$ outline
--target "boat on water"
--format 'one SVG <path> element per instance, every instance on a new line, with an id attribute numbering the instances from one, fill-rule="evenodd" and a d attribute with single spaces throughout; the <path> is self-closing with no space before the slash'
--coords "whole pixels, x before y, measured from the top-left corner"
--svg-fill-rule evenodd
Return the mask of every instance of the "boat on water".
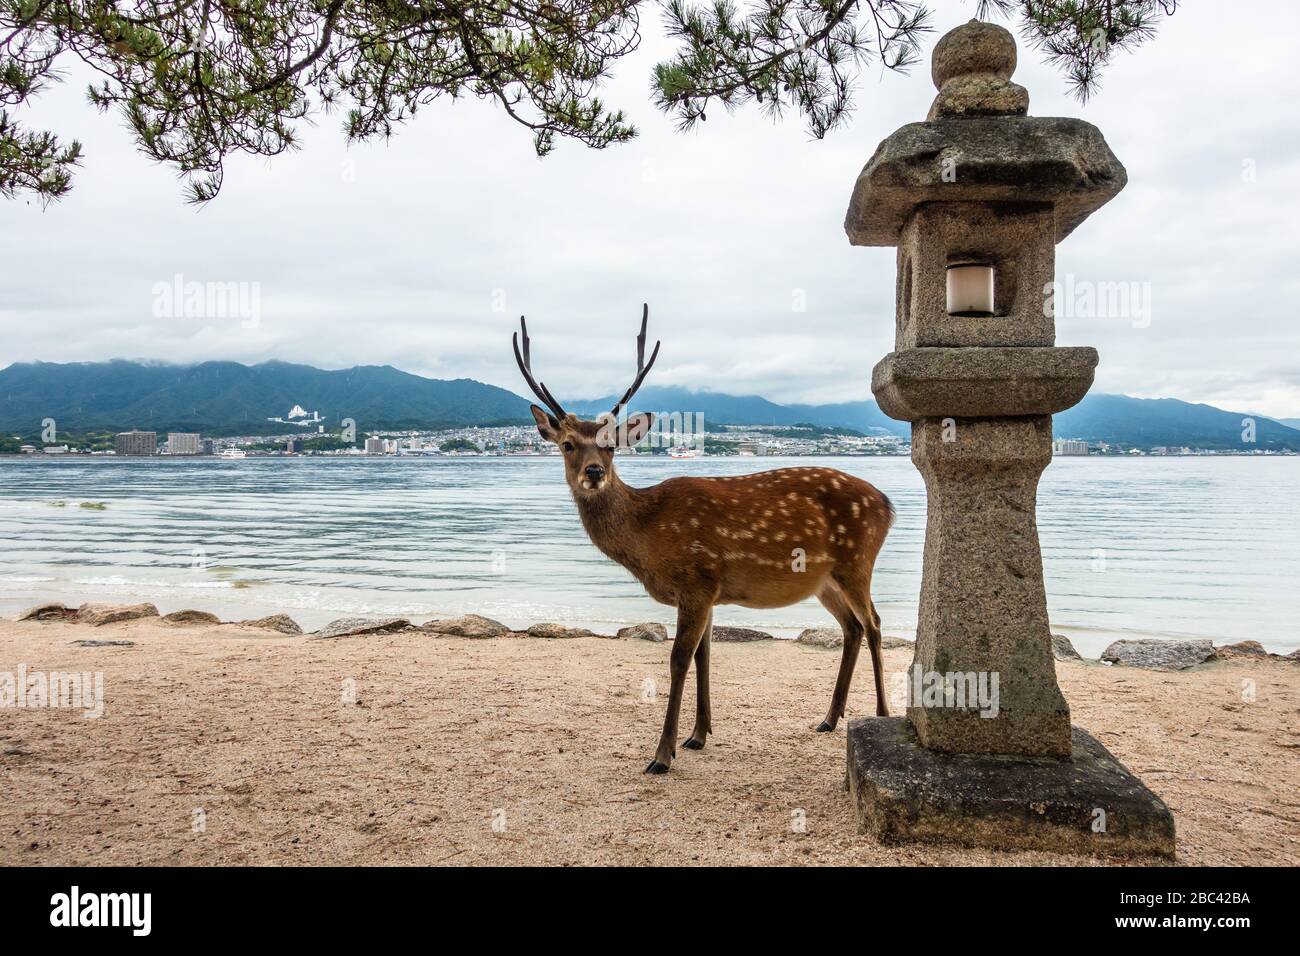
<path id="1" fill-rule="evenodd" d="M 246 453 L 243 449 L 236 447 L 228 447 L 222 449 L 217 453 L 217 457 L 225 459 L 242 459 L 247 457 Z"/>
<path id="2" fill-rule="evenodd" d="M 689 459 L 701 457 L 701 450 L 678 445 L 669 449 L 669 457 L 675 459 Z"/>

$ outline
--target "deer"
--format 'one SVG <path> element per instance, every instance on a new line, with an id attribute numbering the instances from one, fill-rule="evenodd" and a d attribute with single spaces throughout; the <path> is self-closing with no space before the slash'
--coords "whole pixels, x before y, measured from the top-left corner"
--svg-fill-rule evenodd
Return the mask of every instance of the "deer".
<path id="1" fill-rule="evenodd" d="M 677 620 L 670 658 L 670 691 L 662 732 L 646 774 L 666 774 L 676 756 L 679 715 L 686 677 L 693 658 L 697 682 L 695 724 L 683 747 L 701 750 L 712 732 L 709 678 L 714 606 L 725 605 L 761 608 L 785 607 L 815 596 L 838 623 L 843 633 L 842 656 L 828 712 L 815 731 L 833 732 L 842 716 L 864 634 L 873 664 L 877 716 L 889 716 L 883 679 L 880 618 L 870 596 L 873 567 L 896 514 L 888 497 L 865 480 L 827 467 L 790 467 L 733 477 L 675 476 L 651 487 L 635 488 L 621 481 L 616 468 L 615 450 L 633 447 L 649 434 L 654 418 L 650 412 L 623 416 L 659 354 L 661 341 L 645 361 L 648 309 L 645 303 L 637 343 L 637 370 L 633 381 L 611 411 L 589 421 L 568 413 L 532 372 L 530 343 L 525 317 L 513 337 L 515 359 L 526 383 L 543 406 L 529 405 L 540 436 L 561 450 L 566 479 L 583 526 L 594 546 L 633 575 L 655 601 L 676 608 Z"/>

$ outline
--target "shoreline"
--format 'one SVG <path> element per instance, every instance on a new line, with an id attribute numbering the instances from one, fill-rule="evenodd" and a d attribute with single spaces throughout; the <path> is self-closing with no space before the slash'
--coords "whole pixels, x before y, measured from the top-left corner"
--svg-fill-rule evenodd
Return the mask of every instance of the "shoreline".
<path id="1" fill-rule="evenodd" d="M 208 598 L 203 604 L 227 623 L 282 613 L 290 615 L 305 631 L 314 631 L 336 619 L 348 617 L 405 617 L 414 620 L 436 620 L 474 612 L 456 608 L 431 609 L 427 607 L 361 608 L 340 607 L 308 608 Z M 86 603 L 152 603 L 161 615 L 194 607 L 190 600 L 158 598 L 156 587 L 122 592 L 84 591 L 75 593 L 27 592 L 11 597 L 0 596 L 0 618 L 14 618 L 32 606 L 52 602 L 66 602 L 70 608 Z M 1105 646 L 1120 640 L 1162 640 L 1185 641 L 1206 639 L 1200 634 L 1139 629 L 1104 629 L 1052 622 L 1051 633 L 1066 636 L 1084 658 L 1096 662 Z M 792 641 L 806 629 L 836 626 L 834 620 L 817 605 L 809 604 L 810 617 L 806 622 L 788 624 L 741 618 L 732 620 L 721 612 L 717 624 L 763 630 L 779 641 Z M 671 638 L 676 614 L 666 606 L 658 616 L 653 613 L 635 617 L 591 617 L 569 612 L 551 617 L 568 625 L 601 633 L 649 621 L 664 624 Z M 491 609 L 488 615 L 520 631 L 543 619 L 536 615 Z M 1270 653 L 1284 656 L 1300 649 L 1300 643 L 1288 644 L 1267 637 L 1257 638 Z M 887 613 L 885 636 L 911 642 L 915 640 L 915 627 L 891 627 Z M 1231 644 L 1244 638 L 1231 637 L 1212 639 L 1216 646 Z M 904 617 L 914 621 L 916 612 L 908 608 Z"/>
<path id="2" fill-rule="evenodd" d="M 1093 865 L 1102 858 L 919 845 L 885 846 L 858 832 L 843 789 L 845 724 L 829 735 L 810 730 L 824 711 L 840 658 L 838 650 L 773 640 L 714 644 L 714 733 L 704 751 L 683 753 L 664 778 L 641 774 L 662 720 L 669 655 L 665 645 L 637 639 L 464 638 L 411 630 L 325 639 L 226 624 L 170 625 L 150 616 L 95 627 L 83 622 L 0 620 L 0 669 L 102 674 L 104 715 L 94 720 L 66 708 L 7 708 L 0 729 L 0 773 L 18 799 L 0 805 L 0 862 L 22 864 L 648 864 Z M 1074 717 L 1165 800 L 1176 816 L 1180 864 L 1294 865 L 1300 861 L 1300 736 L 1293 721 L 1300 699 L 1294 662 L 1238 657 L 1171 672 L 1061 660 L 1056 670 Z M 860 663 L 848 704 L 850 718 L 875 712 L 869 669 Z M 885 649 L 886 671 L 900 674 L 911 661 L 910 647 Z M 687 681 L 685 713 L 694 705 L 694 681 Z"/>
<path id="3" fill-rule="evenodd" d="M 237 458 L 225 457 L 217 454 L 173 455 L 159 453 L 154 455 L 122 455 L 86 452 L 67 452 L 53 453 L 34 452 L 30 453 L 0 453 L 0 460 L 152 461 L 217 462 L 228 463 L 254 460 L 317 459 L 368 460 L 374 461 L 395 460 L 458 461 L 467 459 L 516 460 L 560 459 L 560 454 L 551 452 L 506 454 L 486 453 L 374 454 L 362 452 L 336 453 L 305 452 L 287 453 L 267 453 L 253 452 Z M 1052 459 L 1087 459 L 1126 460 L 1184 458 L 1285 458 L 1300 457 L 1300 452 L 1287 449 L 1230 450 L 1224 449 L 1193 449 L 1187 452 L 1158 453 L 1150 450 L 1080 454 L 1054 454 Z M 673 459 L 667 454 L 644 453 L 619 456 L 620 460 L 637 459 L 692 461 L 709 460 L 797 461 L 803 459 L 834 459 L 911 458 L 910 450 L 894 452 L 851 453 L 847 452 L 772 455 L 704 454 L 687 459 Z"/>

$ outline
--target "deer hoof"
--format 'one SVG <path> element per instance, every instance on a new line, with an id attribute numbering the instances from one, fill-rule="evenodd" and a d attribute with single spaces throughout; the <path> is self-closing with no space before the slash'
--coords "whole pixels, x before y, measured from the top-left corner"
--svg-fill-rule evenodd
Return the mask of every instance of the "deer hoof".
<path id="1" fill-rule="evenodd" d="M 705 742 L 701 740 L 697 740 L 693 737 L 683 741 L 682 746 L 688 749 L 696 750 L 700 750 L 704 748 Z"/>
<path id="2" fill-rule="evenodd" d="M 816 726 L 815 730 L 820 733 L 831 732 L 834 730 L 834 726 L 827 721 L 824 720 Z"/>
<path id="3" fill-rule="evenodd" d="M 664 774 L 668 772 L 669 766 L 657 760 L 654 760 L 649 764 L 644 772 L 648 774 Z"/>

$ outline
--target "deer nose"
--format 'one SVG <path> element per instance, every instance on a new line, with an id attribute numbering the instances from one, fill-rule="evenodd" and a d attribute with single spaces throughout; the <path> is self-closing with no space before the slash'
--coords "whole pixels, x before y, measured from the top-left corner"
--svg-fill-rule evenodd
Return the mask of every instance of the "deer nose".
<path id="1" fill-rule="evenodd" d="M 588 480 L 594 484 L 599 482 L 604 478 L 605 470 L 601 465 L 592 464 L 585 467 L 585 474 Z"/>

